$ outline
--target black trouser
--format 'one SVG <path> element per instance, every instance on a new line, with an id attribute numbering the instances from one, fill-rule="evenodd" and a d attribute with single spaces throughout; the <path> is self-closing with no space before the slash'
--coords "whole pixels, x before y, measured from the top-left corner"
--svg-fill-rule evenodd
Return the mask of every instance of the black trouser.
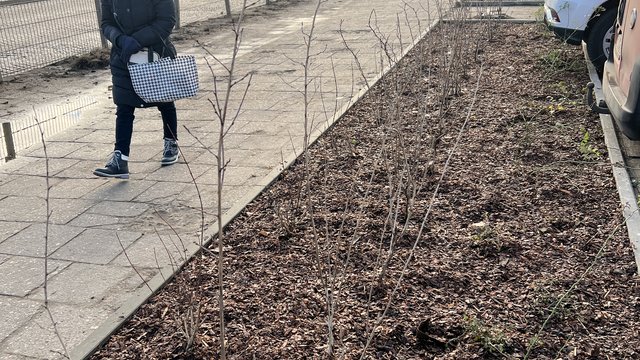
<path id="1" fill-rule="evenodd" d="M 115 146 L 115 150 L 119 150 L 124 156 L 129 156 L 131 139 L 132 139 L 134 115 L 135 107 L 127 105 L 117 105 L 116 115 Z M 161 103 L 157 106 L 161 114 L 163 123 L 163 134 L 164 138 L 173 139 L 177 140 L 177 117 L 175 104 L 173 101 L 168 103 Z"/>

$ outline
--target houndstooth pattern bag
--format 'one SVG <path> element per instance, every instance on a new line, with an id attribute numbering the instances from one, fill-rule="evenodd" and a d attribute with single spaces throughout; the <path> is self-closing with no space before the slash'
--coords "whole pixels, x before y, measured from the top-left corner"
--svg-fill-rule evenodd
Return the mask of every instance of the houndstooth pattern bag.
<path id="1" fill-rule="evenodd" d="M 181 99 L 196 96 L 199 86 L 197 69 L 194 55 L 184 55 L 173 58 L 162 58 L 156 61 L 146 63 L 130 64 L 128 66 L 134 90 L 139 97 L 147 103 L 170 102 Z"/>

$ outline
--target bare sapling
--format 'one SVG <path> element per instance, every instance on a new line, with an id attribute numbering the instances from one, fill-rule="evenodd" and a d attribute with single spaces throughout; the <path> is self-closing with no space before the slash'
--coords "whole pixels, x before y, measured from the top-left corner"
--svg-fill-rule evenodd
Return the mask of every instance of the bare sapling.
<path id="1" fill-rule="evenodd" d="M 386 104 L 380 107 L 381 124 L 385 135 L 381 144 L 383 168 L 388 177 L 387 206 L 388 211 L 380 238 L 380 251 L 375 268 L 379 269 L 376 284 L 370 288 L 369 300 L 375 288 L 381 289 L 389 266 L 395 254 L 397 244 L 405 235 L 412 219 L 412 207 L 416 196 L 421 188 L 428 171 L 414 160 L 420 152 L 424 152 L 421 139 L 425 137 L 425 124 L 420 122 L 414 131 L 406 132 L 404 121 L 407 116 L 406 111 L 401 105 L 404 101 L 405 94 L 411 93 L 414 80 L 421 77 L 417 74 L 407 73 L 407 68 L 401 64 L 395 48 L 389 41 L 392 36 L 383 34 L 378 25 L 376 15 L 372 13 L 369 23 L 369 29 L 378 41 L 381 52 L 380 64 L 385 64 L 394 69 L 387 74 L 384 93 L 385 97 L 381 99 L 380 104 Z M 400 51 L 404 53 L 404 46 L 400 16 L 397 16 L 395 34 Z M 404 10 L 404 19 L 409 31 L 413 43 L 415 39 L 410 24 L 408 10 L 413 10 L 417 19 L 418 17 L 415 9 L 406 6 Z M 382 243 L 388 242 L 386 255 L 382 255 Z M 423 115 L 418 119 L 425 120 Z M 423 68 L 419 65 L 418 70 Z"/>
<path id="2" fill-rule="evenodd" d="M 327 277 L 325 275 L 325 265 L 320 244 L 320 234 L 315 221 L 313 200 L 311 196 L 311 175 L 309 169 L 310 155 L 309 146 L 313 123 L 310 113 L 310 104 L 311 100 L 310 87 L 313 81 L 311 70 L 313 59 L 317 54 L 312 53 L 317 17 L 322 4 L 327 0 L 318 0 L 314 12 L 308 32 L 305 31 L 304 24 L 301 25 L 301 30 L 305 44 L 305 55 L 302 63 L 300 63 L 304 71 L 302 97 L 303 95 L 304 113 L 304 118 L 303 159 L 303 168 L 306 198 L 305 199 L 307 214 L 311 223 L 311 227 L 316 264 L 317 277 L 321 280 L 325 294 L 325 299 L 327 299 L 329 291 L 329 286 Z M 327 342 L 327 352 L 331 357 L 333 353 L 334 338 L 333 335 L 333 322 L 331 316 L 327 314 L 328 339 Z"/>
<path id="3" fill-rule="evenodd" d="M 35 120 L 39 132 L 45 160 L 45 180 L 46 184 L 45 203 L 46 204 L 45 209 L 46 213 L 45 222 L 44 251 L 44 282 L 43 286 L 44 300 L 44 308 L 51 322 L 55 334 L 63 350 L 63 356 L 69 360 L 70 357 L 64 341 L 58 328 L 50 307 L 49 300 L 48 282 L 49 272 L 49 239 L 50 233 L 49 228 L 51 221 L 52 209 L 51 211 L 50 194 L 51 187 L 50 180 L 50 167 L 44 131 L 40 122 L 36 115 Z"/>
<path id="4" fill-rule="evenodd" d="M 436 157 L 437 140 L 444 132 L 444 118 L 450 102 L 450 96 L 460 96 L 460 81 L 466 74 L 465 56 L 467 37 L 462 36 L 466 30 L 463 22 L 458 24 L 455 35 L 447 38 L 446 45 L 438 54 L 443 66 L 436 67 L 439 71 L 433 72 L 429 55 L 441 49 L 431 48 L 428 41 L 422 40 L 417 47 L 419 53 L 428 55 L 420 58 L 416 73 L 406 73 L 391 39 L 395 38 L 400 44 L 400 52 L 404 53 L 403 37 L 401 33 L 386 36 L 377 25 L 375 13 L 371 13 L 369 29 L 379 42 L 381 69 L 386 64 L 397 69 L 387 74 L 384 89 L 379 92 L 386 95 L 379 100 L 380 109 L 376 110 L 379 117 L 378 123 L 384 130 L 385 135 L 381 143 L 382 155 L 380 164 L 388 179 L 385 198 L 387 211 L 380 240 L 379 256 L 374 266 L 376 278 L 369 290 L 368 308 L 372 301 L 374 287 L 382 288 L 397 251 L 397 244 L 406 237 L 409 227 L 415 223 L 413 206 L 417 197 L 429 183 Z M 414 242 L 391 293 L 386 296 L 386 305 L 372 325 L 367 327 L 368 338 L 361 358 L 365 358 L 372 338 L 386 316 L 407 270 L 422 235 L 440 184 L 453 154 L 453 149 L 443 168 L 428 209 L 424 215 L 417 235 L 412 235 Z M 435 90 L 430 90 L 411 108 L 402 107 L 406 101 L 400 101 L 406 94 L 410 94 L 416 79 L 428 82 L 436 82 Z M 416 128 L 408 132 L 403 122 L 405 118 L 410 117 L 407 113 L 414 114 L 417 121 Z M 405 24 L 410 24 L 408 12 L 412 10 L 419 20 L 415 9 L 405 6 Z M 438 112 L 429 105 L 430 100 L 440 97 Z M 455 148 L 470 118 L 470 112 L 459 132 Z M 415 159 L 424 160 L 426 150 L 431 150 L 431 160 L 421 163 Z M 438 2 L 440 20 L 445 16 L 444 6 Z M 401 32 L 400 19 L 398 17 L 395 32 Z M 412 44 L 416 41 L 413 30 L 409 31 Z M 355 52 L 350 49 L 343 36 L 344 44 L 357 59 Z M 457 15 L 463 21 L 466 15 L 462 12 Z M 469 111 L 475 106 L 475 94 Z M 481 68 L 477 84 L 483 75 Z M 386 252 L 381 250 L 386 243 Z M 425 148 L 424 143 L 431 145 Z"/>
<path id="5" fill-rule="evenodd" d="M 224 69 L 224 75 L 226 79 L 226 88 L 218 89 L 218 76 L 210 59 L 204 58 L 213 77 L 214 90 L 213 95 L 215 99 L 208 99 L 213 109 L 214 114 L 218 121 L 218 141 L 216 154 L 217 182 L 217 222 L 218 226 L 217 239 L 218 290 L 220 359 L 225 360 L 227 357 L 224 310 L 224 230 L 222 206 L 223 200 L 225 172 L 229 163 L 225 155 L 225 140 L 238 117 L 250 86 L 253 74 L 249 73 L 244 75 L 237 79 L 235 72 L 243 34 L 243 23 L 246 6 L 246 0 L 244 0 L 241 12 L 236 19 L 232 19 L 233 26 L 232 30 L 235 36 L 231 57 L 229 64 L 225 64 L 221 61 L 205 47 L 203 47 L 209 56 Z M 231 108 L 231 96 L 237 86 L 246 81 L 241 100 L 235 112 Z"/>
<path id="6" fill-rule="evenodd" d="M 347 281 L 352 252 L 358 242 L 364 205 L 369 202 L 371 182 L 375 176 L 375 170 L 370 176 L 369 184 L 363 196 L 354 195 L 345 199 L 344 210 L 339 228 L 330 229 L 328 224 L 333 223 L 330 215 L 324 215 L 319 224 L 313 211 L 313 205 L 310 200 L 307 206 L 310 218 L 313 242 L 315 247 L 318 276 L 322 283 L 327 307 L 327 325 L 328 331 L 327 352 L 330 356 L 334 356 L 337 343 L 335 336 L 336 330 L 335 324 L 340 298 Z M 399 128 L 395 128 L 399 123 L 400 113 L 399 96 L 393 96 L 391 101 L 383 100 L 391 104 L 390 110 L 380 109 L 380 125 L 387 130 L 392 138 L 397 139 L 399 143 L 385 140 L 385 144 L 392 144 L 400 155 L 399 149 L 403 148 Z M 399 56 L 395 46 L 383 33 L 373 19 L 369 24 L 371 30 L 379 40 L 380 46 L 380 68 L 397 66 Z M 340 30 L 340 35 L 345 46 L 352 55 L 365 85 L 369 86 L 368 80 L 365 75 L 357 55 L 345 38 L 341 23 Z M 391 82 L 390 90 L 382 92 L 388 95 L 391 91 L 394 95 L 403 93 L 405 86 L 400 82 L 400 78 L 396 75 Z M 356 187 L 359 179 L 364 172 L 361 162 L 353 178 L 351 194 L 358 194 Z M 396 34 L 401 54 L 404 46 L 401 34 Z M 388 151 L 384 145 L 374 151 L 379 153 L 373 157 L 378 158 L 382 152 Z M 351 237 L 345 233 L 345 228 L 349 222 Z M 325 174 L 324 184 L 330 183 L 329 175 Z M 405 182 L 404 176 L 395 176 L 401 179 Z M 370 17 L 375 20 L 375 11 Z M 308 178 L 306 185 L 312 181 Z M 400 24 L 396 30 L 400 32 Z M 324 199 L 326 203 L 332 199 Z M 324 100 L 322 88 L 321 96 Z M 403 194 L 410 193 L 403 190 Z M 335 79 L 335 66 L 333 74 Z"/>
<path id="7" fill-rule="evenodd" d="M 436 199 L 441 185 L 447 173 L 448 168 L 452 158 L 456 151 L 469 123 L 477 98 L 478 89 L 483 75 L 483 65 L 481 64 L 479 69 L 477 82 L 473 98 L 469 106 L 466 117 L 458 132 L 455 142 L 449 152 L 438 180 L 432 194 L 427 210 L 423 216 L 418 233 L 408 254 L 403 264 L 394 286 L 393 291 L 389 294 L 383 311 L 378 316 L 373 326 L 369 329 L 365 346 L 360 359 L 364 359 L 367 350 L 375 336 L 375 332 L 387 315 L 389 309 L 393 303 L 395 296 L 400 288 L 406 275 L 418 246 L 421 240 Z"/>
<path id="8" fill-rule="evenodd" d="M 186 342 L 185 347 L 185 351 L 188 352 L 194 344 L 197 334 L 201 326 L 202 318 L 202 303 L 197 300 L 195 292 L 191 292 L 187 305 L 186 314 L 178 319 L 177 317 L 173 320 L 179 325 L 179 331 L 185 339 Z"/>
<path id="9" fill-rule="evenodd" d="M 412 219 L 412 209 L 414 201 L 422 186 L 429 171 L 427 166 L 421 166 L 413 159 L 421 157 L 415 155 L 425 151 L 421 139 L 425 138 L 425 115 L 418 116 L 419 122 L 414 131 L 407 132 L 404 122 L 409 109 L 401 107 L 404 95 L 411 92 L 416 79 L 422 79 L 421 74 L 406 74 L 407 69 L 401 65 L 395 48 L 388 41 L 392 36 L 384 35 L 377 25 L 375 14 L 371 14 L 369 26 L 372 34 L 377 38 L 381 52 L 379 61 L 381 68 L 386 65 L 394 69 L 386 75 L 385 90 L 379 92 L 385 95 L 376 103 L 381 104 L 377 110 L 379 121 L 385 135 L 380 145 L 382 163 L 380 165 L 388 179 L 386 198 L 388 212 L 380 236 L 378 258 L 373 266 L 377 271 L 376 279 L 370 287 L 366 309 L 370 309 L 374 291 L 383 289 L 387 271 L 395 255 L 397 243 L 404 238 Z M 397 16 L 395 37 L 399 43 L 400 53 L 404 53 L 404 44 L 400 18 Z M 405 7 L 404 19 L 409 30 L 412 45 L 416 41 L 409 19 L 408 11 L 409 7 Z M 410 113 L 426 114 L 422 104 L 416 104 L 421 111 L 411 109 Z M 383 254 L 382 247 L 387 242 L 387 251 Z M 419 20 L 418 21 L 419 34 L 422 33 Z M 422 41 L 417 48 L 422 50 Z M 346 48 L 350 47 L 343 38 Z M 418 66 L 418 70 L 422 71 L 422 66 Z"/>

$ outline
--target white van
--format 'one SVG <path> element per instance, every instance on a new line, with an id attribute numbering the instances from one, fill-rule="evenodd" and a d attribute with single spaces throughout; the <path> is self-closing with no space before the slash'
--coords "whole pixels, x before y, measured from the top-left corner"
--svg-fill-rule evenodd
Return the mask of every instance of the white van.
<path id="1" fill-rule="evenodd" d="M 549 28 L 553 30 L 556 35 L 568 43 L 578 45 L 585 41 L 589 57 L 598 70 L 602 71 L 604 64 L 607 59 L 613 37 L 614 25 L 616 19 L 619 0 L 546 0 L 544 5 L 545 15 L 545 22 Z"/>

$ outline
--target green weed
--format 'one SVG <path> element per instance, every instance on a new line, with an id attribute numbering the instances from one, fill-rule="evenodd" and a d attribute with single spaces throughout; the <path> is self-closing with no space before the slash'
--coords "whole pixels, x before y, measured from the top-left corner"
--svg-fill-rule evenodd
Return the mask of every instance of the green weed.
<path id="1" fill-rule="evenodd" d="M 540 61 L 543 67 L 548 70 L 554 71 L 558 71 L 579 72 L 584 70 L 584 64 L 581 59 L 576 57 L 568 51 L 561 49 L 553 49 L 546 54 L 540 57 Z"/>
<path id="2" fill-rule="evenodd" d="M 465 315 L 464 320 L 465 332 L 486 351 L 492 354 L 496 354 L 505 355 L 506 348 L 509 346 L 510 341 L 500 329 L 488 327 L 480 320 L 474 317 Z"/>
<path id="3" fill-rule="evenodd" d="M 602 154 L 597 147 L 596 147 L 591 143 L 590 134 L 586 129 L 582 128 L 581 131 L 583 135 L 580 143 L 578 147 L 579 150 L 585 160 L 592 160 L 601 158 Z"/>

